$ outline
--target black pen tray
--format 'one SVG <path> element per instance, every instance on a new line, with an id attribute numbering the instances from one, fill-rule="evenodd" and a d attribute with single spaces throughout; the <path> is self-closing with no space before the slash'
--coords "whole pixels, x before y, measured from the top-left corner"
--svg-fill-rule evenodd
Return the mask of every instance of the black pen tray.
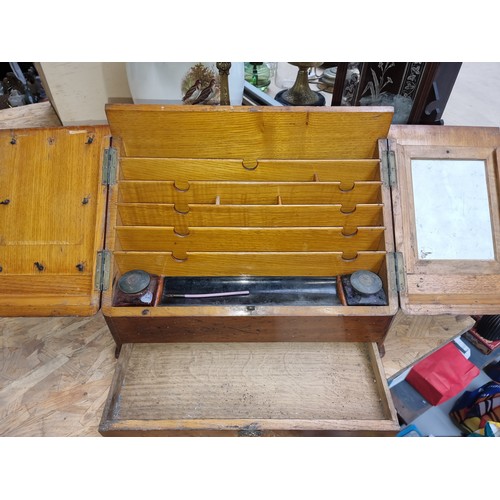
<path id="1" fill-rule="evenodd" d="M 164 277 L 162 297 L 159 305 L 170 306 L 218 305 L 216 306 L 237 305 L 260 306 L 264 305 L 317 306 L 324 306 L 341 305 L 337 292 L 337 279 L 333 277 L 277 277 L 232 276 L 228 277 Z M 202 297 L 198 296 L 222 293 L 234 293 L 237 292 L 249 292 L 244 295 L 214 296 Z M 186 296 L 198 295 L 197 297 L 183 297 Z"/>

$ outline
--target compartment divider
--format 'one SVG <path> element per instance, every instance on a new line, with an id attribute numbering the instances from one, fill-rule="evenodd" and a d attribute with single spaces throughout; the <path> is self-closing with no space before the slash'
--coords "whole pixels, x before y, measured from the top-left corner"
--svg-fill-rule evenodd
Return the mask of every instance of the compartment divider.
<path id="1" fill-rule="evenodd" d="M 308 182 L 313 181 L 316 175 L 322 182 L 340 182 L 351 183 L 355 181 L 380 181 L 380 163 L 378 159 L 334 160 L 272 160 L 260 159 L 255 166 L 249 167 L 244 165 L 243 160 L 233 159 L 169 158 L 142 158 L 126 157 L 121 159 L 121 180 L 175 180 L 178 184 L 196 181 L 219 181 L 274 182 L 282 181 L 301 182 Z"/>
<path id="2" fill-rule="evenodd" d="M 182 277 L 197 276 L 213 277 L 230 276 L 283 277 L 304 276 L 337 276 L 363 269 L 378 273 L 385 263 L 383 209 L 379 159 L 316 160 L 161 158 L 142 158 L 126 157 L 121 160 L 121 180 L 119 184 L 118 212 L 121 224 L 116 227 L 116 235 L 122 249 L 113 254 L 120 273 L 135 269 L 143 269 L 153 274 Z"/>

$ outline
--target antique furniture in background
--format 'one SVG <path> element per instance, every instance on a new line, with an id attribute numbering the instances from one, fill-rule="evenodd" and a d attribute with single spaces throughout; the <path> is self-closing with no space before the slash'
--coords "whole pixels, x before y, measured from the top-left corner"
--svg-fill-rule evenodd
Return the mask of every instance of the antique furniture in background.
<path id="1" fill-rule="evenodd" d="M 309 83 L 312 90 L 319 90 L 325 97 L 326 106 L 394 106 L 395 112 L 392 123 L 403 124 L 444 124 L 441 118 L 462 63 L 452 62 L 323 62 L 316 68 L 310 70 Z M 245 84 L 244 103 L 252 105 L 282 105 L 276 98 L 284 92 L 279 86 L 270 87 L 265 94 L 249 84 Z M 290 63 L 276 63 L 280 65 L 290 66 Z"/>
<path id="2" fill-rule="evenodd" d="M 410 111 L 406 121 L 397 123 L 418 124 L 442 124 L 441 118 L 462 63 L 456 62 L 370 62 L 362 63 L 337 63 L 336 78 L 331 102 L 332 106 L 342 105 L 355 106 L 364 104 L 371 105 L 390 104 L 383 99 L 384 95 L 400 96 L 401 100 L 406 99 L 410 100 Z M 328 66 L 334 63 L 324 63 Z"/>

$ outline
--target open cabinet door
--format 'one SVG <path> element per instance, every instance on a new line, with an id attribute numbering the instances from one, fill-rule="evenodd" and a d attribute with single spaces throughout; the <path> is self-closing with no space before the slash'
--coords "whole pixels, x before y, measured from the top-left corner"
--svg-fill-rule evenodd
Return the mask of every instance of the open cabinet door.
<path id="1" fill-rule="evenodd" d="M 496 128 L 413 126 L 391 126 L 389 137 L 389 149 L 394 151 L 396 179 L 392 189 L 396 248 L 404 269 L 399 268 L 401 308 L 407 314 L 498 314 L 500 310 L 500 243 L 499 198 L 499 164 L 500 130 Z"/>
<path id="2" fill-rule="evenodd" d="M 83 127 L 0 130 L 0 316 L 47 316 L 92 315 L 100 308 L 100 291 L 96 288 L 95 273 L 98 252 L 103 246 L 107 185 L 102 183 L 102 169 L 104 150 L 109 144 L 109 128 L 102 127 Z"/>

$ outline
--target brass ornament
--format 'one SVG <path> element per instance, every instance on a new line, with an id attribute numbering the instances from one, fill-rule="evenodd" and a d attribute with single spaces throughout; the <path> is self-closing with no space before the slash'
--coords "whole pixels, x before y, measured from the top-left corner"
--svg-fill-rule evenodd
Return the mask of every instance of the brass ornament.
<path id="1" fill-rule="evenodd" d="M 321 62 L 291 62 L 289 63 L 299 68 L 295 83 L 290 89 L 283 90 L 276 95 L 274 98 L 283 104 L 294 106 L 320 106 L 325 105 L 325 99 L 322 94 L 311 90 L 309 86 L 308 75 L 309 68 L 321 65 Z"/>
<path id="2" fill-rule="evenodd" d="M 230 105 L 229 86 L 228 78 L 231 65 L 231 62 L 216 62 L 216 66 L 219 71 L 220 81 L 220 105 Z"/>

